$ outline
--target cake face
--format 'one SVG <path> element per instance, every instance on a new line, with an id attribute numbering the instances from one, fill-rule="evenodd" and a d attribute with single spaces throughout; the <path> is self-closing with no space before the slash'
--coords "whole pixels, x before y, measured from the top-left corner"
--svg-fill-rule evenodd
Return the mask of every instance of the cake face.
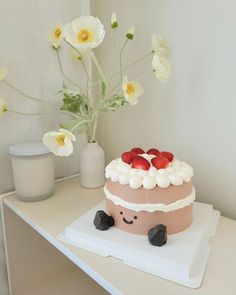
<path id="1" fill-rule="evenodd" d="M 142 149 L 139 154 L 130 152 L 131 154 L 124 153 L 121 158 L 112 161 L 106 168 L 106 174 L 107 182 L 104 188 L 106 199 L 106 210 L 108 214 L 114 218 L 115 226 L 125 231 L 136 234 L 146 235 L 150 229 L 159 224 L 164 224 L 167 228 L 167 233 L 171 234 L 179 232 L 190 226 L 192 222 L 192 204 L 195 198 L 195 192 L 191 182 L 193 174 L 192 168 L 187 164 L 173 157 L 173 154 L 165 152 L 160 154 L 156 149 L 153 149 L 155 154 L 144 153 Z"/>
<path id="2" fill-rule="evenodd" d="M 149 230 L 159 224 L 163 224 L 167 227 L 167 231 L 168 235 L 180 232 L 184 230 L 190 226 L 192 222 L 192 204 L 180 209 L 173 211 L 168 212 L 156 211 L 155 212 L 141 211 L 137 212 L 115 204 L 111 201 L 107 199 L 106 202 L 107 213 L 113 217 L 115 221 L 115 226 L 119 228 L 124 231 L 134 234 L 147 235 Z"/>

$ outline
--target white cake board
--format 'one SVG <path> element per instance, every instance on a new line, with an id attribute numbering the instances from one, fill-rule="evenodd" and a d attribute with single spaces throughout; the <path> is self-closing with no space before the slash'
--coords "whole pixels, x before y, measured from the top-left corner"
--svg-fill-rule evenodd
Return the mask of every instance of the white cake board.
<path id="1" fill-rule="evenodd" d="M 168 236 L 167 244 L 161 247 L 157 247 L 150 245 L 146 236 L 130 234 L 113 227 L 106 231 L 102 231 L 96 230 L 93 224 L 93 220 L 95 215 L 98 210 L 104 210 L 105 206 L 104 202 L 102 202 L 66 228 L 57 238 L 63 241 L 78 247 L 106 257 L 111 256 L 122 260 L 124 264 L 158 276 L 165 279 L 193 288 L 198 288 L 201 284 L 211 248 L 209 239 L 214 236 L 220 214 L 219 211 L 214 210 L 211 205 L 194 202 L 193 209 L 193 223 L 188 229 L 180 233 Z"/>

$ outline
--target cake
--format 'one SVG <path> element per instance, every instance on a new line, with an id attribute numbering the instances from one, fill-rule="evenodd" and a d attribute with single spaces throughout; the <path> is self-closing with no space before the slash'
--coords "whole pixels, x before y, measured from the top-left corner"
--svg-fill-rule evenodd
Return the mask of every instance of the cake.
<path id="1" fill-rule="evenodd" d="M 167 235 L 176 234 L 188 228 L 192 222 L 192 207 L 195 196 L 195 191 L 191 181 L 193 174 L 193 168 L 186 163 L 175 158 L 171 152 L 161 152 L 155 148 L 150 149 L 146 152 L 140 148 L 133 148 L 132 150 L 124 153 L 118 158 L 110 162 L 106 167 L 106 171 L 105 175 L 107 179 L 104 189 L 106 200 L 106 212 L 99 210 L 95 216 L 94 223 L 97 229 L 104 230 L 114 225 L 116 227 L 131 234 L 147 235 L 149 241 L 152 245 L 161 246 L 166 243 Z"/>

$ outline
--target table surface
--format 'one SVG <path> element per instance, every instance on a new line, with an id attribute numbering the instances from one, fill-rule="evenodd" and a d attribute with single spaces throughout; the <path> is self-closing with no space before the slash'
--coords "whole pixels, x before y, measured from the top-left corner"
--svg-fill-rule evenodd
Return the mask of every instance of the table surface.
<path id="1" fill-rule="evenodd" d="M 57 182 L 56 186 L 55 193 L 52 197 L 46 200 L 32 203 L 19 201 L 14 194 L 4 197 L 4 204 L 10 208 L 32 227 L 77 265 L 108 291 L 113 294 L 137 295 L 140 294 L 157 294 L 176 295 L 207 294 L 211 295 L 224 294 L 234 294 L 236 269 L 236 257 L 235 253 L 236 245 L 236 221 L 221 216 L 215 237 L 211 241 L 212 247 L 208 263 L 201 287 L 197 289 L 192 289 L 182 286 L 130 267 L 123 264 L 120 260 L 110 257 L 103 257 L 75 247 L 57 240 L 56 236 L 75 220 L 104 199 L 104 194 L 102 188 L 96 189 L 87 189 L 80 187 L 78 176 L 61 181 Z"/>

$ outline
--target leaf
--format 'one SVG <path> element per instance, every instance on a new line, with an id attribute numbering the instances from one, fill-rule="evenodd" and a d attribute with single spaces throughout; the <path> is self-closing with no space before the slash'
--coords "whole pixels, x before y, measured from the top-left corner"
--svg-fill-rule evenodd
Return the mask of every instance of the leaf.
<path id="1" fill-rule="evenodd" d="M 127 102 L 123 96 L 114 96 L 102 103 L 99 109 L 100 112 L 115 111 L 126 104 Z"/>
<path id="2" fill-rule="evenodd" d="M 84 102 L 82 102 L 80 106 L 80 114 L 84 115 L 85 116 L 89 115 L 88 114 L 88 104 Z"/>
<path id="3" fill-rule="evenodd" d="M 61 106 L 61 110 L 66 110 L 73 113 L 78 113 L 79 111 L 80 104 L 77 102 L 73 102 L 64 100 L 64 103 L 62 107 Z"/>
<path id="4" fill-rule="evenodd" d="M 106 83 L 102 80 L 101 83 L 101 92 L 102 96 L 105 96 L 106 91 L 107 87 Z"/>
<path id="5" fill-rule="evenodd" d="M 63 104 L 61 108 L 61 110 L 65 110 L 69 111 L 73 113 L 80 113 L 80 109 L 82 102 L 85 106 L 87 103 L 87 98 L 82 96 L 80 93 L 74 91 L 67 88 L 63 88 L 62 92 L 64 97 L 63 100 Z M 86 107 L 83 108 L 86 109 Z"/>

